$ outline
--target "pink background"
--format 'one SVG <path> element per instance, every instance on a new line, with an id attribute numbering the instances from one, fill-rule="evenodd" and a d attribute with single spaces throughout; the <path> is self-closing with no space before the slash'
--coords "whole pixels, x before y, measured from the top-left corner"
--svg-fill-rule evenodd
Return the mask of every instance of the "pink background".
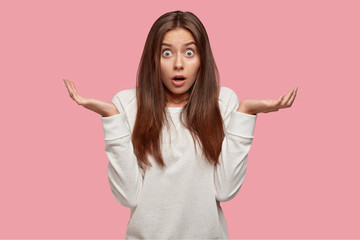
<path id="1" fill-rule="evenodd" d="M 230 238 L 252 239 L 293 238 L 360 238 L 359 149 L 359 127 L 360 33 L 360 1 L 191 1 L 120 1 L 0 0 L 0 62 L 1 94 L 0 209 L 0 238 L 124 238 L 130 211 L 116 202 L 111 193 L 106 172 L 107 160 L 100 116 L 78 105 L 70 99 L 62 79 L 66 78 L 74 81 L 81 95 L 108 101 L 120 90 L 134 87 L 136 72 L 148 31 L 155 20 L 165 12 L 176 10 L 190 11 L 196 14 L 206 27 L 221 77 L 221 85 L 234 89 L 240 99 L 251 98 L 277 98 L 295 86 L 299 86 L 297 98 L 292 107 L 275 113 L 259 114 L 252 148 L 249 155 L 247 177 L 237 197 L 222 204 L 228 226 Z"/>

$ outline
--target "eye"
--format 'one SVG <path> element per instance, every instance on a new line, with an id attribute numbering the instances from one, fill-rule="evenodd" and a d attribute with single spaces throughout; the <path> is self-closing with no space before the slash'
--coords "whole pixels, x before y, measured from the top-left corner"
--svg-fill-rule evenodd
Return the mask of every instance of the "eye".
<path id="1" fill-rule="evenodd" d="M 191 49 L 188 49 L 186 52 L 186 56 L 192 56 L 196 53 Z"/>
<path id="2" fill-rule="evenodd" d="M 170 56 L 171 55 L 171 51 L 167 49 L 168 50 L 163 50 L 162 55 L 166 57 Z"/>

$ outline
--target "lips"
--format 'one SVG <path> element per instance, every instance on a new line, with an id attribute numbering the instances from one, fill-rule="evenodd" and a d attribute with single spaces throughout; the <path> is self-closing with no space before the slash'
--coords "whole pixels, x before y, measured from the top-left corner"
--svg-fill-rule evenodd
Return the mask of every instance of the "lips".
<path id="1" fill-rule="evenodd" d="M 183 75 L 176 75 L 172 77 L 172 80 L 178 81 L 182 81 L 186 79 Z"/>
<path id="2" fill-rule="evenodd" d="M 176 75 L 172 77 L 172 82 L 176 87 L 180 87 L 184 85 L 185 83 L 186 78 L 182 75 Z"/>

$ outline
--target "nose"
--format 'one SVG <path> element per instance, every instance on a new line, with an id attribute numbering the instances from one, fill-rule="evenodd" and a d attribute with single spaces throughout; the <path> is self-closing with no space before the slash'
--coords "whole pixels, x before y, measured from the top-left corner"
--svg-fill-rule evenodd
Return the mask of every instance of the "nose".
<path id="1" fill-rule="evenodd" d="M 184 68 L 182 59 L 180 54 L 178 54 L 175 59 L 174 66 L 174 70 L 180 70 L 180 69 L 182 70 Z"/>

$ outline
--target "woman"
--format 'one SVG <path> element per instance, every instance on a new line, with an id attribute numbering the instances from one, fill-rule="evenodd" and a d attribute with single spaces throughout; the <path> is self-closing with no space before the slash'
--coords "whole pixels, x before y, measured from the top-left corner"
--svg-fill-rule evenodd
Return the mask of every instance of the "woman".
<path id="1" fill-rule="evenodd" d="M 296 96 L 297 88 L 275 100 L 265 100 L 247 99 L 240 102 L 233 90 L 219 86 L 217 70 L 206 31 L 199 19 L 190 12 L 175 11 L 166 13 L 157 19 L 149 32 L 138 69 L 136 88 L 118 92 L 110 102 L 81 97 L 76 91 L 74 83 L 68 80 L 64 80 L 71 98 L 80 105 L 101 115 L 106 145 L 105 150 L 109 160 L 108 173 L 111 190 L 116 200 L 122 205 L 130 208 L 131 212 L 126 234 L 126 239 L 214 239 L 228 239 L 228 233 L 225 219 L 220 204 L 235 197 L 244 181 L 247 163 L 247 156 L 251 146 L 257 114 L 270 112 L 291 106 Z"/>

